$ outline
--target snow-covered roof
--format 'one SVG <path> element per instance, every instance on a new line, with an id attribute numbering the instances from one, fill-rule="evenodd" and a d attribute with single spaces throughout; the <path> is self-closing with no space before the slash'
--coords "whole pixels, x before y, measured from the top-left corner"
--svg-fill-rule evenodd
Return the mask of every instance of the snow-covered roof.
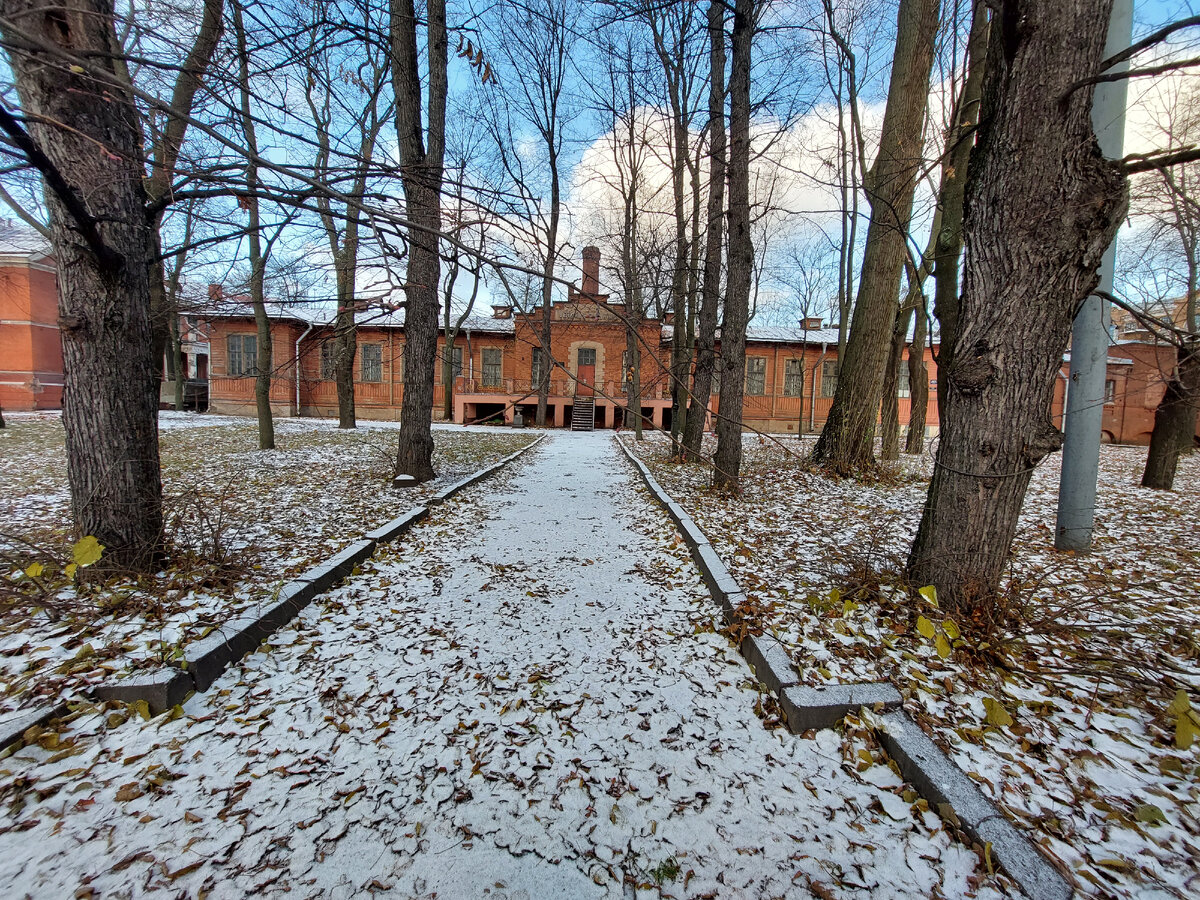
<path id="1" fill-rule="evenodd" d="M 748 326 L 746 338 L 748 342 L 765 343 L 802 343 L 806 341 L 811 344 L 829 343 L 836 344 L 838 340 L 838 332 L 836 328 L 805 329 L 797 327 Z M 673 337 L 674 325 L 662 325 L 662 341 L 671 341 Z M 720 338 L 719 328 L 716 338 Z"/>
<path id="2" fill-rule="evenodd" d="M 274 320 L 292 320 L 307 325 L 319 326 L 332 325 L 337 312 L 331 305 L 309 306 L 266 302 L 267 317 Z M 402 329 L 404 324 L 403 310 L 373 308 L 359 312 L 356 317 L 358 326 Z M 463 322 L 462 331 L 508 334 L 514 333 L 514 322 L 510 319 L 498 319 L 482 316 L 470 316 Z M 251 304 L 238 301 L 225 301 L 219 305 L 203 310 L 200 314 L 209 319 L 236 318 L 254 318 L 254 312 Z M 439 331 L 443 330 L 443 322 L 439 318 Z M 456 315 L 451 321 L 457 322 Z"/>
<path id="3" fill-rule="evenodd" d="M 39 233 L 30 227 L 0 219 L 0 257 L 23 260 L 48 258 L 52 256 L 52 249 L 48 241 Z"/>

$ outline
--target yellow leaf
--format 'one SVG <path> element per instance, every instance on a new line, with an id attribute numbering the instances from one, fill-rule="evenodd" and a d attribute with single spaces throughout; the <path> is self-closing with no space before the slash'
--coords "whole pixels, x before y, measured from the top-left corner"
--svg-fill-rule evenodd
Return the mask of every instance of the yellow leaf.
<path id="1" fill-rule="evenodd" d="M 848 616 L 852 612 L 858 608 L 859 605 L 848 599 L 844 601 L 842 613 L 843 617 Z"/>
<path id="2" fill-rule="evenodd" d="M 104 549 L 94 536 L 89 535 L 83 538 L 74 545 L 72 553 L 73 562 L 78 566 L 83 567 L 93 564 L 99 560 Z"/>
<path id="3" fill-rule="evenodd" d="M 928 619 L 923 616 L 919 616 L 917 622 L 917 629 L 919 633 L 927 639 L 933 639 L 935 632 L 935 627 Z"/>
<path id="4" fill-rule="evenodd" d="M 935 608 L 938 608 L 938 604 L 936 587 L 933 585 L 929 585 L 919 589 L 918 593 L 925 599 Z"/>
<path id="5" fill-rule="evenodd" d="M 945 659 L 951 655 L 951 648 L 949 642 L 943 634 L 938 634 L 935 641 L 936 652 L 940 658 Z"/>
<path id="6" fill-rule="evenodd" d="M 1125 860 L 1117 858 L 1107 858 L 1096 860 L 1099 865 L 1111 868 L 1120 869 L 1128 868 L 1129 864 Z"/>
<path id="7" fill-rule="evenodd" d="M 70 563 L 65 567 L 64 572 L 69 579 L 73 579 L 77 570 L 78 566 L 74 563 Z"/>
<path id="8" fill-rule="evenodd" d="M 85 70 L 82 66 L 76 65 L 70 65 L 69 68 L 70 71 L 75 74 L 85 74 Z"/>
<path id="9" fill-rule="evenodd" d="M 146 700 L 137 700 L 131 705 L 135 712 L 143 718 L 143 720 L 149 720 L 151 717 L 149 706 Z"/>
<path id="10" fill-rule="evenodd" d="M 1175 739 L 1177 749 L 1184 750 L 1188 750 L 1200 732 L 1198 732 L 1196 725 L 1191 716 L 1186 713 L 1178 716 L 1176 724 Z"/>
<path id="11" fill-rule="evenodd" d="M 986 720 L 987 724 L 997 727 L 1006 727 L 1013 724 L 1013 720 L 1011 716 L 1001 703 L 990 697 L 984 697 L 983 702 L 986 713 Z"/>
<path id="12" fill-rule="evenodd" d="M 955 622 L 951 619 L 946 619 L 943 623 L 943 628 L 947 636 L 952 640 L 956 640 L 961 637 L 961 633 Z"/>
<path id="13" fill-rule="evenodd" d="M 1162 810 L 1154 804 L 1142 804 L 1135 810 L 1135 818 L 1137 821 L 1149 824 L 1158 824 L 1166 821 L 1165 816 Z"/>
<path id="14" fill-rule="evenodd" d="M 832 588 L 829 594 L 829 600 L 831 605 L 836 606 L 840 602 L 841 598 L 840 590 L 837 588 Z"/>
<path id="15" fill-rule="evenodd" d="M 1167 710 L 1168 714 L 1174 716 L 1181 716 L 1192 707 L 1187 692 L 1183 689 L 1179 689 Z"/>
<path id="16" fill-rule="evenodd" d="M 38 578 L 44 573 L 44 565 L 39 562 L 33 562 L 25 571 L 25 575 L 31 578 Z"/>

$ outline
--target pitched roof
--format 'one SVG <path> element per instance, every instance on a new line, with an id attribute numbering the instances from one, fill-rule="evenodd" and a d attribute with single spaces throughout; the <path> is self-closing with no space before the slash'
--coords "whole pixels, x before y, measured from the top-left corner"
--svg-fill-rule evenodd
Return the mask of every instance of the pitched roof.
<path id="1" fill-rule="evenodd" d="M 44 259 L 52 256 L 51 244 L 38 232 L 23 224 L 17 224 L 7 220 L 0 220 L 0 257 L 13 258 L 25 260 L 34 259 Z"/>
<path id="2" fill-rule="evenodd" d="M 276 320 L 290 320 L 317 327 L 332 325 L 336 316 L 336 311 L 331 305 L 309 306 L 294 304 L 282 304 L 269 301 L 265 304 L 268 318 Z M 375 308 L 358 312 L 356 319 L 359 327 L 370 327 L 404 329 L 404 316 L 402 310 L 382 309 Z M 225 302 L 204 309 L 199 314 L 208 319 L 253 318 L 254 312 L 251 304 L 239 300 Z M 514 322 L 510 319 L 498 319 L 482 316 L 470 316 L 463 322 L 462 331 L 508 334 L 514 333 Z M 439 318 L 439 331 L 445 330 Z"/>
<path id="3" fill-rule="evenodd" d="M 836 328 L 806 329 L 797 327 L 749 326 L 747 329 L 746 338 L 748 342 L 763 343 L 802 343 L 806 341 L 810 344 L 830 343 L 836 344 L 838 340 L 838 332 Z M 662 325 L 662 341 L 669 341 L 673 339 L 674 325 Z M 719 328 L 716 337 L 720 338 Z"/>

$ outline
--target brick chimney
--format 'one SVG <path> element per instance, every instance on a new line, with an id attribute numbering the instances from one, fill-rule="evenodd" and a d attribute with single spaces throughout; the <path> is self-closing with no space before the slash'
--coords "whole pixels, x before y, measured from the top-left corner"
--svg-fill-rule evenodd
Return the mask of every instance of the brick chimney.
<path id="1" fill-rule="evenodd" d="M 588 246 L 583 249 L 583 271 L 582 294 L 594 296 L 599 294 L 599 272 L 600 250 L 595 246 Z"/>

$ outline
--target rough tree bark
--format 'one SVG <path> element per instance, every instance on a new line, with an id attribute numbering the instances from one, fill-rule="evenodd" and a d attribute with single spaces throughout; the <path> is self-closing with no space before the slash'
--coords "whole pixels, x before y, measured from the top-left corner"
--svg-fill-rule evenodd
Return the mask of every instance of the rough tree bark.
<path id="1" fill-rule="evenodd" d="M 724 0 L 711 0 L 707 15 L 707 25 L 710 44 L 710 71 L 708 109 L 708 177 L 707 218 L 700 308 L 696 344 L 696 358 L 692 387 L 693 404 L 697 407 L 688 417 L 683 441 L 685 459 L 697 460 L 700 456 L 714 369 L 716 365 L 715 338 L 720 298 L 721 253 L 722 248 L 725 174 L 725 147 L 726 143 L 724 108 L 725 84 Z"/>
<path id="2" fill-rule="evenodd" d="M 935 211 L 928 243 L 915 270 L 909 265 L 909 281 L 905 297 L 900 305 L 892 333 L 887 362 L 884 372 L 881 406 L 881 460 L 894 461 L 899 458 L 899 374 L 909 328 L 912 323 L 914 311 L 920 306 L 924 310 L 923 287 L 931 269 L 936 237 L 940 225 L 941 211 L 939 206 Z"/>
<path id="3" fill-rule="evenodd" d="M 409 226 L 408 233 L 409 256 L 406 277 L 404 378 L 405 382 L 395 471 L 425 482 L 435 476 L 432 460 L 434 446 L 431 429 L 434 371 L 436 358 L 440 268 L 438 232 L 441 224 L 440 196 L 444 162 L 448 51 L 445 0 L 427 0 L 428 128 L 424 128 L 416 14 L 413 0 L 391 0 L 392 79 L 394 88 L 398 145 Z"/>
<path id="4" fill-rule="evenodd" d="M 909 576 L 915 583 L 935 586 L 944 606 L 984 618 L 990 617 L 1031 473 L 1043 458 L 1061 447 L 1062 435 L 1049 420 L 1052 394 L 1077 307 L 1097 284 L 1097 267 L 1127 208 L 1126 178 L 1119 164 L 1104 160 L 1091 125 L 1092 89 L 1066 91 L 1068 86 L 1099 71 L 1112 0 L 1027 0 L 995 7 L 977 145 L 971 160 L 966 196 L 964 277 L 951 365 L 938 370 L 945 411 L 933 477 L 909 561 Z"/>
<path id="5" fill-rule="evenodd" d="M 934 311 L 939 320 L 940 342 L 937 362 L 939 370 L 953 365 L 953 340 L 958 318 L 959 267 L 963 241 L 962 231 L 964 195 L 976 123 L 979 119 L 981 91 L 986 64 L 989 27 L 986 2 L 979 0 L 974 5 L 972 24 L 968 41 L 966 78 L 955 112 L 951 131 L 947 136 L 947 157 L 943 167 L 939 198 L 942 221 L 938 232 L 934 263 L 934 278 L 935 282 Z M 943 391 L 938 391 L 939 415 L 944 418 Z"/>
<path id="6" fill-rule="evenodd" d="M 1177 335 L 1176 364 L 1168 375 L 1164 395 L 1155 411 L 1155 419 L 1141 485 L 1145 487 L 1163 490 L 1172 489 L 1179 458 L 1183 454 L 1191 451 L 1194 445 L 1198 410 L 1200 406 L 1200 316 L 1197 309 L 1198 291 L 1200 287 L 1200 203 L 1189 183 L 1192 172 L 1185 168 L 1175 175 L 1166 169 L 1159 174 L 1167 193 L 1171 214 L 1170 227 L 1176 231 L 1184 250 L 1187 268 L 1187 291 L 1184 303 L 1183 335 Z"/>
<path id="7" fill-rule="evenodd" d="M 909 346 L 908 366 L 910 390 L 910 406 L 909 423 L 904 452 L 908 454 L 919 454 L 923 451 L 928 405 L 929 386 L 927 369 L 924 358 L 928 318 L 926 299 L 922 294 L 915 309 L 914 337 Z"/>
<path id="8" fill-rule="evenodd" d="M 859 288 L 844 357 L 840 360 L 838 384 L 829 416 L 814 450 L 814 460 L 842 473 L 870 467 L 874 464 L 874 436 L 889 342 L 894 324 L 914 192 L 922 158 L 922 132 L 939 15 L 939 0 L 900 0 L 896 44 L 878 154 L 863 183 L 871 208 Z"/>
<path id="9" fill-rule="evenodd" d="M 1164 396 L 1156 408 L 1151 439 L 1141 483 L 1143 487 L 1165 490 L 1172 488 L 1180 456 L 1192 448 L 1195 438 L 1197 415 L 1197 399 L 1200 395 L 1200 343 L 1192 340 L 1181 343 L 1177 350 L 1176 365 L 1168 377 Z"/>
<path id="10" fill-rule="evenodd" d="M 0 127 L 43 177 L 57 272 L 65 377 L 63 412 L 72 512 L 77 533 L 94 536 L 106 549 L 105 559 L 110 566 L 144 570 L 154 567 L 162 539 L 162 500 L 157 427 L 158 388 L 151 341 L 150 276 L 155 251 L 147 219 L 137 107 L 123 87 L 114 62 L 120 55 L 111 3 L 106 0 L 61 0 L 49 6 L 32 0 L 0 1 L 0 23 L 28 131 L 6 110 L 0 111 Z"/>
<path id="11" fill-rule="evenodd" d="M 714 458 L 714 485 L 735 491 L 740 485 L 740 467 L 742 456 L 742 420 L 745 374 L 745 349 L 753 255 L 750 227 L 749 165 L 750 147 L 750 75 L 753 31 L 756 10 L 754 0 L 736 0 L 733 22 L 730 78 L 728 247 L 727 283 L 721 339 L 719 414 L 717 425 L 718 446 Z"/>

